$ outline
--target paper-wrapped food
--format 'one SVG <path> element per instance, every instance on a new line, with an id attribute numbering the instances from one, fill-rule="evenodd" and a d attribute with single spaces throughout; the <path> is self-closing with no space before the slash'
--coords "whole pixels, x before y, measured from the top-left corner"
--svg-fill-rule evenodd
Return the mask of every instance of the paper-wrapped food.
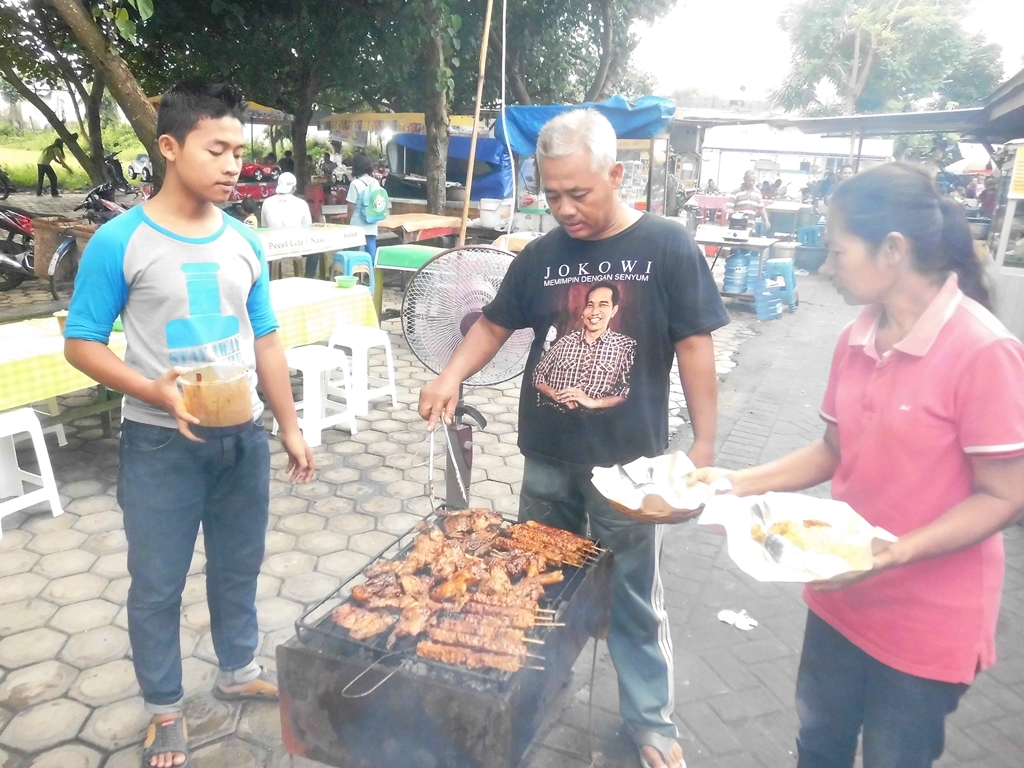
<path id="1" fill-rule="evenodd" d="M 702 525 L 716 526 L 724 529 L 727 537 L 727 549 L 731 558 L 745 573 L 762 582 L 805 582 L 851 578 L 872 568 L 873 555 L 897 539 L 892 534 L 869 523 L 844 502 L 792 493 L 769 493 L 762 496 L 739 497 L 729 494 L 718 496 L 708 502 L 698 521 Z"/>
<path id="2" fill-rule="evenodd" d="M 593 483 L 600 493 L 608 499 L 612 506 L 630 518 L 646 522 L 670 523 L 689 519 L 715 492 L 711 486 L 701 483 L 694 486 L 687 486 L 686 477 L 695 467 L 683 451 L 651 458 L 643 457 L 624 465 L 616 465 L 610 468 L 596 467 L 592 473 Z"/>

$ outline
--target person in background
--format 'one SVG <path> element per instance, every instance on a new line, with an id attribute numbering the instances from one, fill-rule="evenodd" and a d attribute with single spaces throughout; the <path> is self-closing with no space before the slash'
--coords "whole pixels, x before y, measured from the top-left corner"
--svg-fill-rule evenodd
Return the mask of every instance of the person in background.
<path id="1" fill-rule="evenodd" d="M 715 195 L 719 194 L 719 190 L 713 178 L 708 180 L 703 193 L 710 195 Z"/>
<path id="2" fill-rule="evenodd" d="M 771 184 L 766 180 L 761 183 L 760 191 L 762 198 L 766 200 L 771 197 Z"/>
<path id="3" fill-rule="evenodd" d="M 864 768 L 928 768 L 944 751 L 944 722 L 977 674 L 995 663 L 995 636 L 1004 571 L 1002 529 L 1019 519 L 1024 506 L 1024 399 L 1019 396 L 1024 374 L 1024 347 L 989 310 L 989 296 L 964 214 L 950 198 L 941 196 L 929 175 L 918 167 L 890 162 L 843 182 L 833 194 L 825 233 L 832 282 L 847 303 L 865 307 L 838 339 L 821 413 L 826 426 L 823 438 L 774 462 L 730 473 L 704 469 L 691 474 L 689 484 L 727 478 L 736 496 L 802 490 L 830 480 L 833 498 L 847 503 L 870 523 L 899 537 L 874 557 L 872 569 L 848 581 L 811 583 L 802 592 L 809 609 L 796 687 L 799 718 L 798 768 L 852 768 L 861 735 Z"/>
<path id="4" fill-rule="evenodd" d="M 263 162 L 267 165 L 277 165 L 277 155 L 273 152 L 269 152 L 265 157 Z"/>
<path id="5" fill-rule="evenodd" d="M 779 199 L 782 193 L 783 182 L 781 178 L 778 178 L 772 183 L 769 197 L 772 199 Z"/>
<path id="6" fill-rule="evenodd" d="M 759 217 L 764 221 L 765 231 L 770 232 L 770 223 L 763 197 L 756 187 L 756 175 L 753 170 L 749 170 L 744 174 L 742 186 L 728 196 L 726 215 L 727 220 L 731 213 L 738 212 L 754 218 Z"/>
<path id="7" fill-rule="evenodd" d="M 985 178 L 984 188 L 978 197 L 980 207 L 980 211 L 983 216 L 990 218 L 994 216 L 998 200 L 998 182 L 996 178 L 992 177 Z"/>
<path id="8" fill-rule="evenodd" d="M 295 173 L 295 162 L 294 162 L 292 150 L 286 150 L 283 155 L 279 163 L 279 166 L 282 172 Z"/>
<path id="9" fill-rule="evenodd" d="M 829 170 L 824 175 L 819 185 L 816 197 L 823 200 L 828 197 L 837 182 L 833 171 Z"/>
<path id="10" fill-rule="evenodd" d="M 332 158 L 330 151 L 325 151 L 319 165 L 320 173 L 327 178 L 328 183 L 331 181 L 334 171 L 337 167 L 337 163 Z"/>
<path id="11" fill-rule="evenodd" d="M 246 215 L 242 222 L 251 228 L 256 228 L 260 225 L 256 214 L 257 210 L 257 205 L 254 199 L 250 197 L 245 197 L 242 201 L 241 206 L 242 210 Z"/>
<path id="12" fill-rule="evenodd" d="M 51 197 L 59 197 L 56 174 L 52 167 L 51 163 L 55 161 L 66 169 L 70 175 L 72 171 L 65 161 L 64 144 L 62 138 L 56 138 L 54 142 L 45 148 L 40 155 L 37 162 L 38 179 L 36 196 L 42 196 L 43 190 L 44 177 L 49 180 Z"/>
<path id="13" fill-rule="evenodd" d="M 844 164 L 841 169 L 839 173 L 839 182 L 843 182 L 851 178 L 856 174 L 856 170 L 852 165 L 848 164 Z"/>
<path id="14" fill-rule="evenodd" d="M 307 483 L 315 472 L 314 458 L 299 429 L 277 320 L 270 301 L 267 262 L 256 234 L 217 208 L 228 199 L 240 173 L 245 143 L 242 121 L 244 101 L 238 88 L 190 83 L 173 86 L 162 95 L 156 128 L 159 150 L 166 163 L 165 182 L 157 195 L 100 227 L 84 249 L 78 273 L 90 288 L 74 292 L 64 334 L 66 360 L 90 378 L 124 394 L 117 489 L 127 543 L 127 567 L 132 578 L 127 598 L 127 621 L 134 668 L 149 721 L 140 765 L 167 768 L 188 763 L 189 747 L 184 715 L 180 634 L 182 596 L 201 525 L 205 541 L 206 591 L 213 643 L 219 667 L 212 695 L 229 702 L 278 700 L 276 677 L 255 659 L 260 639 L 255 601 L 268 521 L 270 454 L 258 383 L 279 425 L 289 476 L 294 482 Z M 250 420 L 240 425 L 193 434 L 199 419 L 188 410 L 176 383 L 185 366 L 212 364 L 228 363 L 246 370 Z M 127 347 L 123 361 L 106 346 L 117 315 L 122 316 Z"/>
<path id="15" fill-rule="evenodd" d="M 373 161 L 364 153 L 357 153 L 352 158 L 352 169 L 353 179 L 349 186 L 346 199 L 347 205 L 347 222 L 352 225 L 360 227 L 363 231 L 366 242 L 364 247 L 354 250 L 363 250 L 370 254 L 371 258 L 375 256 L 378 230 L 378 223 L 367 223 L 362 215 L 359 203 L 362 196 L 381 186 L 373 175 Z"/>
<path id="16" fill-rule="evenodd" d="M 276 194 L 263 202 L 261 214 L 261 223 L 264 228 L 276 229 L 307 226 L 313 224 L 308 202 L 294 195 L 297 181 L 293 173 L 282 173 L 277 180 Z M 305 258 L 305 277 L 312 278 L 316 276 L 321 255 L 317 254 Z"/>

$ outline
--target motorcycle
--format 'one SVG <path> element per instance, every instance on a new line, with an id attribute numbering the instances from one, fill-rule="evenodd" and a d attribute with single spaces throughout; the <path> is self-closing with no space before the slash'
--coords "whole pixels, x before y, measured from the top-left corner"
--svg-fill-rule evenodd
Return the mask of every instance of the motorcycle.
<path id="1" fill-rule="evenodd" d="M 119 190 L 127 193 L 132 189 L 124 174 L 122 164 L 114 151 L 104 156 L 104 163 L 110 175 L 112 185 L 114 190 Z"/>
<path id="2" fill-rule="evenodd" d="M 71 299 L 80 257 L 78 253 L 77 242 L 73 234 L 66 233 L 56 249 L 48 265 L 48 277 L 51 293 L 55 300 Z M 75 207 L 75 211 L 84 210 L 88 222 L 92 224 L 103 224 L 128 210 L 126 207 L 114 201 L 114 187 L 111 181 L 91 189 L 81 204 Z M 144 189 L 142 190 L 143 199 L 149 198 Z"/>
<path id="3" fill-rule="evenodd" d="M 15 192 L 15 187 L 11 181 L 9 175 L 2 169 L 0 169 L 0 200 L 5 200 L 13 190 Z"/>
<path id="4" fill-rule="evenodd" d="M 0 291 L 8 291 L 19 285 L 27 278 L 34 277 L 34 251 L 32 218 L 27 212 L 7 207 L 0 207 L 0 235 L 6 231 L 6 236 L 0 242 Z"/>

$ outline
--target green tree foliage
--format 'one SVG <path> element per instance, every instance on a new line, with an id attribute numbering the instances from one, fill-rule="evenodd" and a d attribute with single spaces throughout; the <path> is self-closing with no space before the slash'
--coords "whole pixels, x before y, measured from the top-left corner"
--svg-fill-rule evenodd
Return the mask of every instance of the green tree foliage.
<path id="1" fill-rule="evenodd" d="M 992 91 L 1003 77 L 999 45 L 987 44 L 981 36 L 967 34 L 961 24 L 971 5 L 963 0 L 801 0 L 788 7 L 779 22 L 789 35 L 792 48 L 791 70 L 783 84 L 773 95 L 775 102 L 784 108 L 817 113 L 889 112 L 925 108 L 940 109 L 971 106 Z"/>

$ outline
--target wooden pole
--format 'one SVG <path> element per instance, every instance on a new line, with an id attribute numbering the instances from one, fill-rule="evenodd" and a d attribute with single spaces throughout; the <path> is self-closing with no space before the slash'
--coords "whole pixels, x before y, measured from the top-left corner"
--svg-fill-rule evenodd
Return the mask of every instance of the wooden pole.
<path id="1" fill-rule="evenodd" d="M 486 67 L 489 34 L 493 5 L 493 0 L 487 0 L 483 32 L 482 35 L 479 61 L 477 90 L 467 171 L 466 190 L 461 222 L 459 241 L 460 246 L 465 245 L 474 170 L 479 127 L 479 122 Z"/>

